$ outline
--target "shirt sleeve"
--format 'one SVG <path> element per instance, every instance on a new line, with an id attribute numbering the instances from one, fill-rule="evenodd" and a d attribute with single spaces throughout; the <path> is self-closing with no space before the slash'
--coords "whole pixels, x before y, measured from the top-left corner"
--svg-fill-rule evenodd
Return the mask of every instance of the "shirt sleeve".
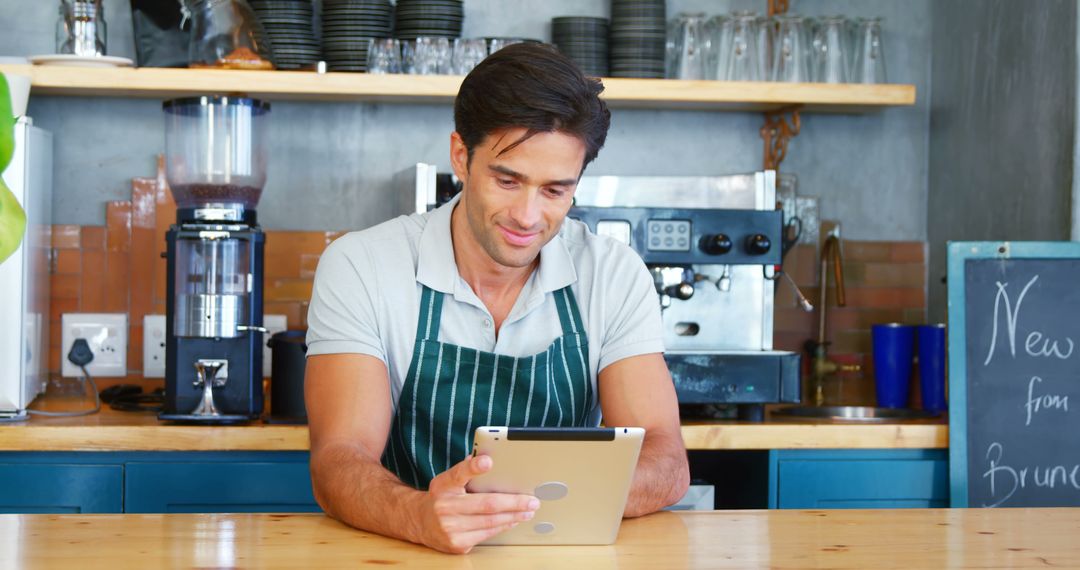
<path id="1" fill-rule="evenodd" d="M 347 234 L 332 243 L 320 258 L 315 275 L 312 298 L 308 311 L 307 355 L 351 353 L 366 354 L 387 362 L 386 350 L 380 336 L 376 308 L 377 282 L 378 274 L 373 268 L 370 256 L 363 241 Z"/>
<path id="2" fill-rule="evenodd" d="M 598 371 L 617 361 L 633 356 L 664 352 L 662 321 L 659 304 L 652 277 L 638 255 L 620 243 L 611 254 L 615 261 L 609 273 L 612 279 L 607 285 L 609 290 L 603 295 L 606 326 L 602 338 Z"/>

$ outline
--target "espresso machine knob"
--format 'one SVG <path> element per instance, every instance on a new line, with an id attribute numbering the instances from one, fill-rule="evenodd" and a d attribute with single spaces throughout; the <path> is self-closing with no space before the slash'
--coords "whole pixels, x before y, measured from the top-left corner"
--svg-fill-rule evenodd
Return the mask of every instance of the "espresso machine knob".
<path id="1" fill-rule="evenodd" d="M 705 253 L 709 255 L 721 255 L 726 254 L 731 251 L 733 244 L 730 238 L 726 234 L 720 234 L 706 235 L 701 238 L 699 245 L 700 249 Z"/>
<path id="2" fill-rule="evenodd" d="M 694 295 L 694 285 L 688 282 L 683 282 L 678 284 L 667 287 L 663 290 L 665 295 L 682 300 L 688 300 Z"/>
<path id="3" fill-rule="evenodd" d="M 746 238 L 745 246 L 749 254 L 754 255 L 764 255 L 768 253 L 771 248 L 771 242 L 769 238 L 762 234 L 754 234 Z"/>

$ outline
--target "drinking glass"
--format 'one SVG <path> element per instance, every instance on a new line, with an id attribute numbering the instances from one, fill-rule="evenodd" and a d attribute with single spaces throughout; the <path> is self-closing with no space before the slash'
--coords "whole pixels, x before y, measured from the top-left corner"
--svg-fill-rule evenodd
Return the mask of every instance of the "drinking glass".
<path id="1" fill-rule="evenodd" d="M 522 43 L 523 40 L 516 38 L 491 38 L 488 43 L 488 54 L 492 54 L 506 46 L 518 43 Z"/>
<path id="2" fill-rule="evenodd" d="M 379 74 L 395 74 L 402 73 L 401 48 L 398 40 L 385 38 L 371 40 L 368 52 L 367 67 L 368 73 Z"/>
<path id="3" fill-rule="evenodd" d="M 442 37 L 418 37 L 412 45 L 412 73 L 422 75 L 451 74 L 451 58 L 452 52 L 448 38 Z"/>
<path id="4" fill-rule="evenodd" d="M 756 18 L 755 24 L 757 32 L 756 37 L 757 41 L 756 43 L 759 66 L 759 80 L 766 81 L 770 79 L 771 75 L 773 40 L 773 34 L 775 27 L 772 20 L 765 16 L 760 16 Z"/>
<path id="5" fill-rule="evenodd" d="M 820 19 L 817 34 L 818 45 L 816 55 L 816 81 L 827 83 L 847 83 L 849 67 L 847 59 L 846 41 L 847 35 L 845 18 L 841 16 L 829 16 Z"/>
<path id="6" fill-rule="evenodd" d="M 668 60 L 669 78 L 689 80 L 698 80 L 706 78 L 706 56 L 708 49 L 708 41 L 706 37 L 706 18 L 704 13 L 680 13 L 669 23 L 668 32 L 668 42 L 669 56 Z"/>
<path id="7" fill-rule="evenodd" d="M 779 15 L 774 18 L 777 24 L 777 33 L 774 43 L 774 55 L 772 73 L 772 80 L 782 82 L 807 82 L 812 80 L 811 73 L 811 55 L 808 42 L 807 23 L 804 17 L 792 14 Z"/>
<path id="8" fill-rule="evenodd" d="M 488 53 L 487 42 L 483 39 L 471 39 L 455 38 L 452 53 L 452 72 L 457 75 L 467 75 L 473 68 L 487 57 Z"/>
<path id="9" fill-rule="evenodd" d="M 884 53 L 882 45 L 881 18 L 860 18 L 855 24 L 854 60 L 851 81 L 857 83 L 887 83 Z"/>
<path id="10" fill-rule="evenodd" d="M 401 48 L 401 55 L 402 73 L 407 74 L 416 74 L 415 64 L 416 56 L 416 44 L 414 40 L 399 40 Z"/>
<path id="11" fill-rule="evenodd" d="M 731 81 L 757 81 L 763 79 L 760 75 L 761 65 L 757 45 L 758 41 L 756 25 L 757 15 L 751 12 L 737 12 L 733 14 L 732 46 L 730 54 L 730 62 L 725 79 Z"/>
<path id="12" fill-rule="evenodd" d="M 726 79 L 727 71 L 730 64 L 730 57 L 733 40 L 734 22 L 728 15 L 717 15 L 707 21 L 705 31 L 707 38 L 708 48 L 706 62 L 705 79 L 722 80 Z"/>

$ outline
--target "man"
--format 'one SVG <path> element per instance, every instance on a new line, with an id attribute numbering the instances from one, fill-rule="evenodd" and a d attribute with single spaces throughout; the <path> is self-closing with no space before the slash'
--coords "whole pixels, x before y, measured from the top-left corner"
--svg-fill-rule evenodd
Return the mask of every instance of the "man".
<path id="1" fill-rule="evenodd" d="M 355 527 L 457 553 L 531 518 L 540 505 L 534 496 L 467 492 L 468 481 L 492 468 L 491 457 L 468 458 L 473 430 L 480 425 L 596 426 L 602 417 L 608 426 L 642 426 L 647 430 L 625 513 L 629 517 L 647 514 L 677 501 L 687 490 L 689 475 L 672 381 L 662 356 L 661 319 L 653 283 L 639 256 L 623 244 L 591 234 L 582 223 L 566 219 L 578 180 L 604 143 L 611 116 L 598 96 L 603 88 L 555 50 L 541 45 L 519 44 L 497 51 L 465 78 L 455 102 L 455 131 L 451 136 L 451 164 L 464 186 L 458 197 L 430 213 L 399 218 L 336 240 L 320 259 L 309 316 L 306 394 L 311 436 L 311 467 L 315 496 L 327 514 Z"/>

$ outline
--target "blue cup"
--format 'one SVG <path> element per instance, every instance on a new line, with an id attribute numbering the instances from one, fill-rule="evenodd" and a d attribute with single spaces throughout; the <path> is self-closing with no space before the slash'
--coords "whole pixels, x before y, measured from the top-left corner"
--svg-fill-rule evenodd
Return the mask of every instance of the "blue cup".
<path id="1" fill-rule="evenodd" d="M 914 353 L 914 340 L 913 327 L 896 323 L 872 325 L 872 334 L 873 354 L 878 407 L 889 408 L 907 408 Z"/>
<path id="2" fill-rule="evenodd" d="M 945 392 L 946 346 L 946 329 L 944 324 L 921 325 L 917 328 L 920 382 L 923 410 L 940 412 L 946 409 Z"/>

